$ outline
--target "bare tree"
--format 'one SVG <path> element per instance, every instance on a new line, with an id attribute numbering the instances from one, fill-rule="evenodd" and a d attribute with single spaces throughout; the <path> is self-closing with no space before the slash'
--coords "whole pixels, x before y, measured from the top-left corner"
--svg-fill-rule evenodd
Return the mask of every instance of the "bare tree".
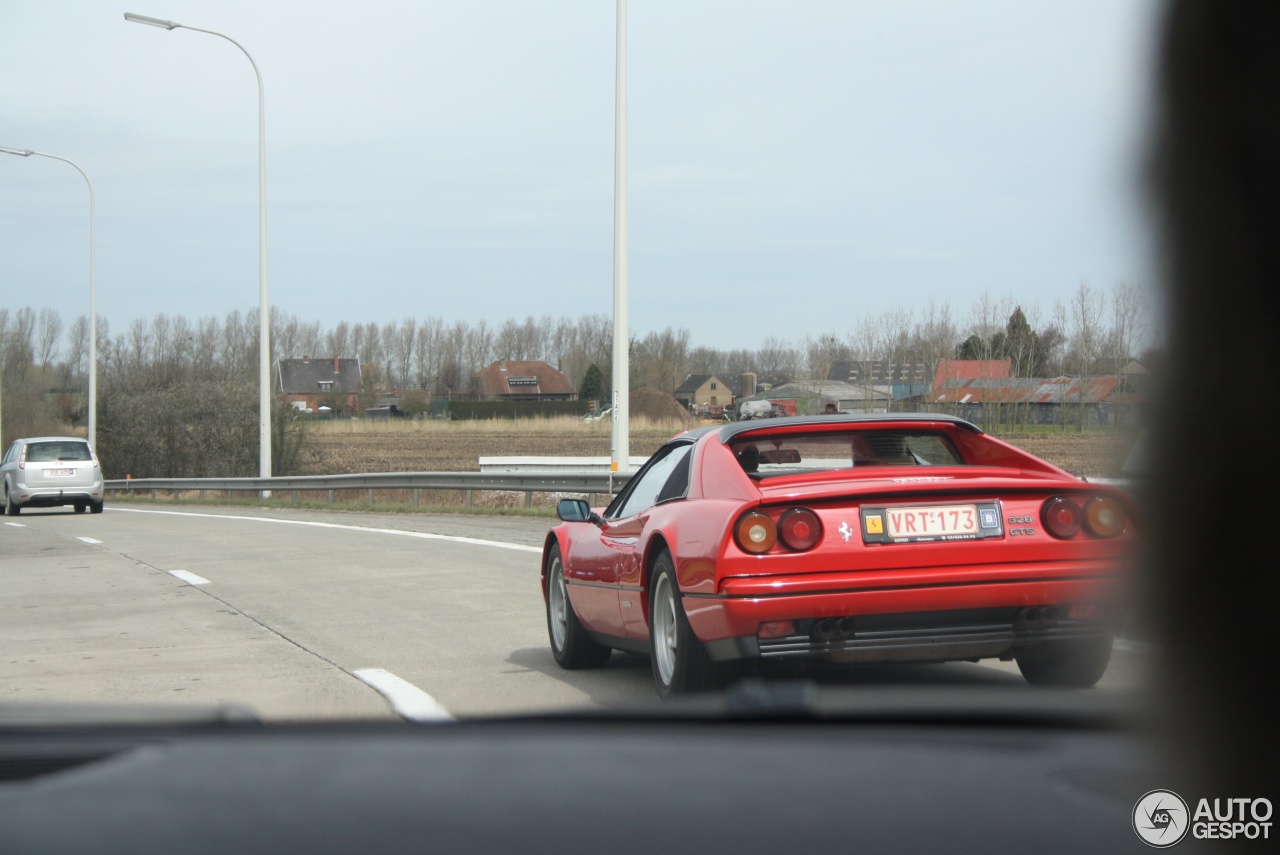
<path id="1" fill-rule="evenodd" d="M 412 378 L 414 357 L 418 339 L 417 334 L 417 320 L 411 317 L 406 317 L 395 332 L 393 347 L 396 363 L 396 379 L 399 386 L 406 387 L 414 385 Z"/>
<path id="2" fill-rule="evenodd" d="M 324 356 L 343 357 L 353 355 L 351 341 L 351 331 L 350 326 L 345 320 L 339 322 L 327 335 L 325 341 L 327 351 Z"/>
<path id="3" fill-rule="evenodd" d="M 1070 321 L 1069 345 L 1071 362 L 1078 377 L 1078 427 L 1082 433 L 1087 425 L 1087 389 L 1089 378 L 1097 369 L 1102 350 L 1103 338 L 1101 323 L 1104 312 L 1104 304 L 1101 295 L 1082 281 L 1069 305 Z"/>
<path id="4" fill-rule="evenodd" d="M 651 387 L 672 394 L 684 378 L 687 363 L 690 334 L 688 330 L 668 327 L 661 332 L 651 332 L 636 343 L 632 365 L 633 375 L 638 385 Z"/>
<path id="5" fill-rule="evenodd" d="M 66 355 L 64 379 L 64 385 L 70 385 L 73 378 L 81 378 L 87 374 L 87 361 L 89 338 L 89 325 L 87 316 L 79 315 L 68 329 L 66 336 Z"/>
<path id="6" fill-rule="evenodd" d="M 441 363 L 441 349 L 443 334 L 443 321 L 437 317 L 429 317 L 417 328 L 414 358 L 414 371 L 418 386 L 426 391 L 432 390 L 438 382 L 439 367 Z"/>
<path id="7" fill-rule="evenodd" d="M 814 337 L 806 337 L 804 341 L 804 369 L 808 388 L 821 397 L 833 366 L 839 361 L 848 359 L 852 356 L 849 346 L 835 334 L 829 333 Z"/>
<path id="8" fill-rule="evenodd" d="M 11 382 L 25 382 L 26 378 L 34 360 L 34 334 L 36 326 L 36 313 L 29 307 L 25 307 L 14 312 L 4 332 L 4 363 L 6 367 L 6 374 Z"/>
<path id="9" fill-rule="evenodd" d="M 58 313 L 54 309 L 46 308 L 40 311 L 37 345 L 39 362 L 43 370 L 47 372 L 50 368 L 57 352 L 58 343 L 63 331 L 63 323 Z"/>
<path id="10" fill-rule="evenodd" d="M 978 303 L 971 308 L 966 343 L 976 344 L 976 352 L 966 353 L 967 358 L 976 359 L 989 363 L 1006 358 L 1005 327 L 1007 319 L 1016 308 L 1011 297 L 1006 296 L 996 301 L 988 292 L 984 292 Z M 1004 414 L 1001 404 L 1002 391 L 984 393 L 981 407 L 981 420 L 984 425 L 999 424 Z M 994 369 L 985 373 L 978 379 L 990 381 L 995 373 Z M 999 389 L 1003 389 L 1003 384 L 989 384 Z M 994 402 L 989 402 L 987 397 L 994 398 Z"/>
<path id="11" fill-rule="evenodd" d="M 542 345 L 543 336 L 537 323 L 530 315 L 522 323 L 509 319 L 503 323 L 494 337 L 493 348 L 495 357 L 521 361 L 525 361 L 542 358 L 544 353 Z"/>
<path id="12" fill-rule="evenodd" d="M 761 381 L 776 383 L 797 379 L 799 373 L 800 356 L 796 348 L 790 343 L 776 336 L 765 337 L 755 353 L 755 362 Z"/>
<path id="13" fill-rule="evenodd" d="M 301 324 L 295 315 L 287 313 L 272 307 L 271 314 L 272 318 L 271 343 L 273 354 L 273 365 L 276 360 L 295 358 L 301 353 L 299 339 Z M 310 355 L 308 352 L 301 355 Z"/>
<path id="14" fill-rule="evenodd" d="M 938 304 L 931 301 L 925 307 L 923 319 L 916 323 L 912 335 L 913 340 L 912 349 L 918 359 L 927 363 L 933 371 L 936 367 L 938 362 L 943 359 L 951 358 L 960 339 L 960 333 L 949 304 L 945 302 Z"/>
<path id="15" fill-rule="evenodd" d="M 221 336 L 218 320 L 210 315 L 197 320 L 190 353 L 195 379 L 211 379 L 217 370 L 217 365 Z"/>
<path id="16" fill-rule="evenodd" d="M 476 373 L 493 361 L 493 344 L 494 336 L 486 321 L 482 319 L 473 326 L 468 328 L 463 341 L 463 348 L 462 369 L 465 373 L 463 382 L 472 387 L 471 381 Z"/>

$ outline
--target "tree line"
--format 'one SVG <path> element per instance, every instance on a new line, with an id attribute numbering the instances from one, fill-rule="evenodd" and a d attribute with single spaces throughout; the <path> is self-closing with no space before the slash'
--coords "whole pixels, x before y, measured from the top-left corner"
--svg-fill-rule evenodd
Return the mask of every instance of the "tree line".
<path id="1" fill-rule="evenodd" d="M 822 384 L 837 361 L 935 362 L 942 358 L 1009 359 L 1016 377 L 1111 374 L 1152 345 L 1152 325 L 1144 290 L 1129 282 L 1105 291 L 1081 284 L 1069 299 L 1056 302 L 1046 313 L 1036 304 L 985 295 L 962 315 L 945 303 L 898 309 L 863 319 L 851 328 L 792 339 L 780 333 L 763 339 L 757 347 L 725 350 L 697 344 L 687 327 L 631 334 L 629 359 L 631 387 L 649 386 L 671 394 L 689 374 L 716 374 L 729 381 L 750 371 L 762 382 Z M 105 317 L 98 320 L 99 445 L 105 459 L 107 446 L 139 448 L 143 435 L 174 448 L 201 444 L 218 472 L 170 469 L 164 475 L 251 474 L 255 471 L 258 340 L 257 312 L 252 310 L 194 320 L 160 313 L 114 333 Z M 340 322 L 328 329 L 280 309 L 271 310 L 271 359 L 357 357 L 361 361 L 363 402 L 393 389 L 414 396 L 471 394 L 477 372 L 495 360 L 544 361 L 559 369 L 587 396 L 605 398 L 612 390 L 612 323 L 608 315 L 511 319 L 499 323 L 410 317 L 381 324 Z M 19 436 L 58 432 L 83 425 L 89 351 L 87 316 L 64 320 L 55 310 L 0 309 L 0 369 L 4 442 Z M 188 435 L 216 424 L 227 434 L 219 443 Z M 290 439 L 282 435 L 274 458 L 289 460 Z"/>

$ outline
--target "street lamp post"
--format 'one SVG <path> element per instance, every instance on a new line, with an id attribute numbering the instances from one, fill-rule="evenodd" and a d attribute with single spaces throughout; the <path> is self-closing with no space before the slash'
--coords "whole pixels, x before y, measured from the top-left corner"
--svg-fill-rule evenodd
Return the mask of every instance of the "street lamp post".
<path id="1" fill-rule="evenodd" d="M 626 81 L 627 59 L 627 0 L 617 0 L 616 10 L 615 150 L 613 313 L 613 398 L 611 444 L 611 472 L 626 472 L 630 470 L 629 427 L 630 408 L 629 399 L 628 237 L 627 218 L 627 86 Z"/>
<path id="2" fill-rule="evenodd" d="M 251 54 L 238 42 L 223 33 L 132 13 L 125 13 L 124 18 L 128 21 L 171 30 L 180 28 L 213 35 L 227 40 L 241 50 L 248 59 L 256 76 L 258 88 L 259 148 L 259 262 L 260 296 L 259 320 L 260 330 L 259 378 L 260 390 L 259 403 L 260 477 L 272 477 L 272 463 L 270 421 L 270 316 L 268 294 L 267 257 L 266 171 L 265 100 L 262 76 Z"/>
<path id="3" fill-rule="evenodd" d="M 56 155 L 32 150 L 0 146 L 0 152 L 25 157 L 34 155 L 62 161 L 74 167 L 82 176 L 88 185 L 90 205 L 90 274 L 89 343 L 88 436 L 90 447 L 96 451 L 97 399 L 96 369 L 97 349 L 96 275 L 95 200 L 92 184 L 88 176 L 82 168 L 70 159 Z"/>

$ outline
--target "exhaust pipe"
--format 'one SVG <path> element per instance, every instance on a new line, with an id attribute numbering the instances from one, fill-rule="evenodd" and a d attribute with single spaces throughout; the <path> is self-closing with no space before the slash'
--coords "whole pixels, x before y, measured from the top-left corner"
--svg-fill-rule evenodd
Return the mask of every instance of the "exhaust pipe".
<path id="1" fill-rule="evenodd" d="M 816 640 L 823 642 L 829 642 L 835 640 L 839 634 L 836 621 L 828 618 L 819 621 L 814 625 L 813 634 Z"/>

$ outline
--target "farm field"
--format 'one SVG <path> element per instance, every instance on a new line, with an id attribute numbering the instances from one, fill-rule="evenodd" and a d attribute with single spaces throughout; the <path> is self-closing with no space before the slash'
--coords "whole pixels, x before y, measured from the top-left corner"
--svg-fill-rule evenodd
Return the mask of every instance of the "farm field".
<path id="1" fill-rule="evenodd" d="M 570 456 L 609 457 L 610 436 L 608 423 L 589 425 L 565 418 L 514 422 L 391 422 L 373 423 L 355 420 L 324 425 L 308 434 L 303 464 L 305 474 L 328 474 L 411 471 L 479 471 L 479 458 L 493 456 Z M 1007 434 L 1001 438 L 1079 476 L 1116 478 L 1133 440 L 1132 435 L 1107 433 Z M 631 455 L 648 456 L 682 428 L 678 423 L 664 424 L 633 420 L 631 434 Z"/>

